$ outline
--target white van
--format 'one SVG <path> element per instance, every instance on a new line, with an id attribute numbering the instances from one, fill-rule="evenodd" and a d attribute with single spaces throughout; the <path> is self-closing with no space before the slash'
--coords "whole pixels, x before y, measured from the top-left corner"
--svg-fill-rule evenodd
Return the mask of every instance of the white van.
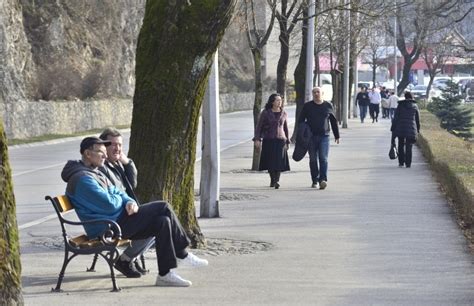
<path id="1" fill-rule="evenodd" d="M 320 86 L 323 92 L 323 97 L 322 95 L 323 100 L 328 101 L 332 101 L 333 96 L 332 79 L 330 74 L 318 74 L 320 75 L 316 75 L 315 83 L 316 85 L 314 86 L 318 86 L 318 77 L 321 79 Z"/>

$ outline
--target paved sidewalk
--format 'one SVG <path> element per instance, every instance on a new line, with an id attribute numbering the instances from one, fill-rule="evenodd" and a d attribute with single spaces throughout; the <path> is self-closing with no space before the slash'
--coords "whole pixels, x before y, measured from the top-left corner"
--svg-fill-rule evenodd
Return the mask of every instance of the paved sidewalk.
<path id="1" fill-rule="evenodd" d="M 298 163 L 291 161 L 292 172 L 282 174 L 280 190 L 270 189 L 268 174 L 246 171 L 251 167 L 252 145 L 250 141 L 221 153 L 221 219 L 199 219 L 202 230 L 211 243 L 234 247 L 225 251 L 213 250 L 217 255 L 201 251 L 210 263 L 210 267 L 199 269 L 178 269 L 179 273 L 194 282 L 191 288 L 165 288 L 153 286 L 156 275 L 155 253 L 147 252 L 148 264 L 153 273 L 138 279 L 129 279 L 119 276 L 118 283 L 122 288 L 121 293 L 110 293 L 111 283 L 105 261 L 99 261 L 96 274 L 83 272 L 91 260 L 83 256 L 76 258 L 69 265 L 63 284 L 64 293 L 51 293 L 49 289 L 55 285 L 62 262 L 63 252 L 60 248 L 60 229 L 57 219 L 21 231 L 24 299 L 27 305 L 297 305 L 474 305 L 474 278 L 473 255 L 469 253 L 465 239 L 457 226 L 449 207 L 419 150 L 415 148 L 412 169 L 398 168 L 398 162 L 388 160 L 389 138 L 389 121 L 383 120 L 377 124 L 361 123 L 350 119 L 349 129 L 341 129 L 341 143 L 330 147 L 328 188 L 324 191 L 312 189 L 307 158 Z M 196 178 L 198 182 L 200 168 L 197 164 Z M 32 243 L 36 239 L 43 243 Z"/>

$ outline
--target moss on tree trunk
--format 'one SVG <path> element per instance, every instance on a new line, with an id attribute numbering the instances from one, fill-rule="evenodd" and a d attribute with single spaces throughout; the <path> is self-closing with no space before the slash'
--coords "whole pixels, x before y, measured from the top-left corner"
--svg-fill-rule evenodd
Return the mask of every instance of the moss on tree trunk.
<path id="1" fill-rule="evenodd" d="M 295 118 L 295 122 L 293 131 L 293 135 L 291 137 L 292 141 L 296 141 L 296 137 L 299 125 L 298 120 L 300 114 L 304 105 L 306 97 L 305 98 L 306 75 L 306 68 L 307 46 L 308 20 L 308 11 L 306 8 L 303 12 L 302 39 L 302 43 L 300 53 L 299 60 L 294 72 L 295 88 L 296 97 L 295 100 L 296 105 Z"/>
<path id="2" fill-rule="evenodd" d="M 263 92 L 262 68 L 261 64 L 262 56 L 262 50 L 259 48 L 255 48 L 251 50 L 253 55 L 255 76 L 255 93 L 253 111 L 254 127 L 254 131 L 255 131 L 258 121 L 262 106 Z M 259 170 L 259 164 L 261 151 L 261 147 L 258 147 L 254 144 L 253 156 L 252 161 L 252 170 Z"/>
<path id="3" fill-rule="evenodd" d="M 236 0 L 204 0 L 196 1 L 178 0 L 174 1 L 162 0 L 147 0 L 144 19 L 138 40 L 136 63 L 136 86 L 133 101 L 133 109 L 129 155 L 135 159 L 139 173 L 137 193 L 142 202 L 163 199 L 170 202 L 191 239 L 194 247 L 205 242 L 196 218 L 194 202 L 194 171 L 196 140 L 200 110 L 214 53 L 231 18 Z"/>
<path id="4" fill-rule="evenodd" d="M 23 305 L 23 299 L 21 289 L 21 267 L 19 246 L 18 229 L 16 219 L 16 213 L 15 200 L 13 192 L 11 173 L 8 157 L 7 143 L 2 120 L 0 120 L 0 305 Z"/>

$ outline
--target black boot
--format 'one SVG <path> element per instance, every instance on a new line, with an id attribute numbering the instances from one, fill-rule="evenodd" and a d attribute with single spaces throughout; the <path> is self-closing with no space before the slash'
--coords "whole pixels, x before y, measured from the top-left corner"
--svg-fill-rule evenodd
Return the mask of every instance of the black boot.
<path id="1" fill-rule="evenodd" d="M 270 185 L 270 187 L 275 187 L 275 175 L 274 171 L 270 171 L 270 169 L 268 172 L 270 176 L 271 180 Z"/>
<path id="2" fill-rule="evenodd" d="M 276 171 L 274 176 L 275 182 L 274 187 L 276 188 L 274 189 L 279 189 L 280 185 L 279 183 L 280 175 L 281 172 L 280 171 Z"/>

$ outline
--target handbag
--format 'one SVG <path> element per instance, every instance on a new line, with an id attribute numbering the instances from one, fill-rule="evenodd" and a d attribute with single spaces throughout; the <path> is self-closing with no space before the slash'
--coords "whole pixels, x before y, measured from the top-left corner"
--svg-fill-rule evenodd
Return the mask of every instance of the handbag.
<path id="1" fill-rule="evenodd" d="M 397 158 L 398 157 L 398 153 L 397 148 L 395 144 L 391 144 L 390 151 L 389 149 L 389 154 L 388 154 L 390 159 L 393 160 Z"/>

